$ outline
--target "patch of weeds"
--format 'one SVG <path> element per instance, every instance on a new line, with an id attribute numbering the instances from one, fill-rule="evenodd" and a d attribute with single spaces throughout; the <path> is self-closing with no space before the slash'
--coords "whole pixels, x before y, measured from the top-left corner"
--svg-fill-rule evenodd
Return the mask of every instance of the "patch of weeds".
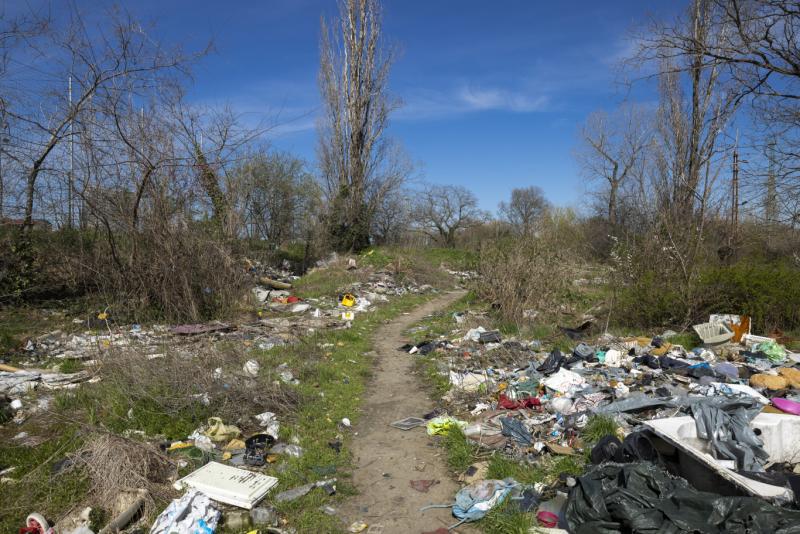
<path id="1" fill-rule="evenodd" d="M 616 435 L 619 427 L 613 418 L 611 417 L 600 415 L 593 415 L 588 421 L 581 434 L 585 442 L 590 443 L 596 443 L 603 437 L 607 435 Z"/>
<path id="2" fill-rule="evenodd" d="M 132 395 L 130 390 L 125 388 L 123 384 L 105 381 L 95 384 L 84 384 L 78 390 L 56 394 L 54 407 L 74 418 L 77 412 L 83 415 L 89 424 L 101 425 L 116 433 L 120 434 L 129 429 L 142 431 L 149 436 L 163 436 L 167 439 L 183 439 L 196 428 L 205 423 L 210 416 L 215 415 L 212 407 L 206 406 L 200 402 L 188 403 L 180 409 L 168 410 L 159 400 L 175 393 L 157 388 L 148 389 L 145 395 Z"/>
<path id="3" fill-rule="evenodd" d="M 523 464 L 499 454 L 494 454 L 490 460 L 487 471 L 487 479 L 499 479 L 512 478 L 521 483 L 526 484 L 534 484 L 542 481 L 547 474 L 544 468 L 538 464 L 530 465 Z"/>
<path id="4" fill-rule="evenodd" d="M 665 340 L 671 344 L 683 346 L 687 351 L 692 349 L 701 345 L 702 341 L 694 331 L 677 334 L 668 338 Z"/>
<path id="5" fill-rule="evenodd" d="M 111 519 L 110 515 L 108 511 L 102 508 L 97 507 L 93 507 L 90 512 L 89 517 L 89 528 L 95 532 L 99 532 Z"/>
<path id="6" fill-rule="evenodd" d="M 362 265 L 368 265 L 376 269 L 384 269 L 395 259 L 393 251 L 385 248 L 373 248 L 362 253 L 359 257 L 358 262 Z"/>
<path id="7" fill-rule="evenodd" d="M 518 324 L 514 322 L 505 320 L 497 320 L 494 324 L 495 329 L 499 330 L 502 334 L 512 336 L 517 336 L 520 332 L 520 328 Z"/>
<path id="8" fill-rule="evenodd" d="M 479 524 L 482 532 L 489 534 L 528 534 L 531 528 L 536 525 L 536 520 L 533 514 L 519 511 L 514 503 L 509 498 L 505 502 L 491 510 Z"/>
<path id="9" fill-rule="evenodd" d="M 292 292 L 300 298 L 317 298 L 325 296 L 332 297 L 336 297 L 340 288 L 345 287 L 352 284 L 358 280 L 358 275 L 353 271 L 348 271 L 342 267 L 331 267 L 329 268 L 316 270 L 305 275 L 294 283 Z"/>
<path id="10" fill-rule="evenodd" d="M 464 433 L 459 428 L 453 428 L 442 437 L 441 443 L 446 450 L 447 458 L 447 464 L 452 471 L 459 473 L 467 469 L 475 460 L 477 448 L 469 442 Z"/>
<path id="11" fill-rule="evenodd" d="M 552 481 L 556 479 L 560 474 L 564 473 L 576 476 L 582 475 L 585 469 L 586 462 L 584 457 L 576 455 L 574 456 L 568 456 L 557 456 L 545 466 L 546 473 L 546 477 Z"/>
<path id="12" fill-rule="evenodd" d="M 425 384 L 430 388 L 436 396 L 440 397 L 444 395 L 449 391 L 451 386 L 449 377 L 440 373 L 437 364 L 436 353 L 432 353 L 422 356 L 416 356 L 415 363 L 415 367 L 417 371 L 423 378 Z"/>
<path id="13" fill-rule="evenodd" d="M 48 440 L 34 447 L 24 446 L 0 445 L 0 468 L 15 467 L 14 471 L 8 475 L 18 482 L 0 484 L 0 501 L 3 505 L 0 509 L 0 532 L 17 532 L 28 514 L 32 511 L 36 511 L 48 518 L 59 518 L 76 504 L 83 496 L 89 488 L 89 484 L 81 469 L 70 469 L 58 474 L 52 472 L 53 464 L 76 450 L 81 444 L 76 432 L 71 428 L 62 428 L 60 437 Z"/>
<path id="14" fill-rule="evenodd" d="M 70 374 L 76 373 L 83 370 L 84 366 L 78 360 L 72 359 L 66 359 L 59 365 L 59 369 L 61 373 Z"/>

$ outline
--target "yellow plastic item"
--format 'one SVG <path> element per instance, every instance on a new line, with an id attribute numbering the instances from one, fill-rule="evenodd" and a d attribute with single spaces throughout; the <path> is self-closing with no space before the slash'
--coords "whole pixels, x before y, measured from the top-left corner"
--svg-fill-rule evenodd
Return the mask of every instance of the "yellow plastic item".
<path id="1" fill-rule="evenodd" d="M 240 439 L 233 439 L 222 448 L 226 451 L 245 449 L 246 445 L 244 441 Z"/>
<path id="2" fill-rule="evenodd" d="M 346 293 L 341 296 L 341 298 L 340 303 L 344 306 L 348 307 L 352 307 L 355 305 L 356 301 L 356 297 L 350 293 Z"/>
<path id="3" fill-rule="evenodd" d="M 105 320 L 108 318 L 108 314 L 106 312 L 102 312 L 96 317 L 100 320 Z"/>
<path id="4" fill-rule="evenodd" d="M 216 442 L 228 441 L 241 435 L 241 431 L 238 427 L 231 425 L 225 425 L 219 417 L 211 417 L 208 421 L 209 428 L 203 433 L 213 441 Z"/>
<path id="5" fill-rule="evenodd" d="M 188 442 L 178 441 L 180 442 L 176 442 L 172 443 L 168 449 L 166 449 L 170 451 L 185 448 L 192 447 L 194 443 Z"/>
<path id="6" fill-rule="evenodd" d="M 440 416 L 429 421 L 427 425 L 427 431 L 428 435 L 443 435 L 448 433 L 452 429 L 457 427 L 463 430 L 467 427 L 467 422 L 463 421 L 447 416 Z"/>

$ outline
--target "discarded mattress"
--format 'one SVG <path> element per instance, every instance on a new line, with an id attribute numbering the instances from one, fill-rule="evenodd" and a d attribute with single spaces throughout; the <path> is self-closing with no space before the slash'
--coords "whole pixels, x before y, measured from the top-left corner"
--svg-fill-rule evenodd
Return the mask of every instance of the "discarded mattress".
<path id="1" fill-rule="evenodd" d="M 787 502 L 793 499 L 793 492 L 787 488 L 757 481 L 739 474 L 732 470 L 733 461 L 715 459 L 711 453 L 711 442 L 698 437 L 697 428 L 694 418 L 688 416 L 651 420 L 643 424 L 655 434 L 709 468 L 747 493 L 779 502 Z M 756 430 L 763 443 L 763 448 L 769 455 L 769 462 L 798 462 L 800 454 L 796 445 L 800 439 L 800 418 L 792 415 L 761 413 L 752 420 L 751 427 Z"/>

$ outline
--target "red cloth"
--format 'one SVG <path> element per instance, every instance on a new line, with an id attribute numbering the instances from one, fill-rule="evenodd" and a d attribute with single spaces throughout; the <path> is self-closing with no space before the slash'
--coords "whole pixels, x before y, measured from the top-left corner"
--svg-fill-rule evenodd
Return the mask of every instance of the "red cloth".
<path id="1" fill-rule="evenodd" d="M 523 408 L 536 407 L 541 406 L 541 403 L 538 397 L 529 397 L 514 401 L 510 399 L 504 394 L 499 394 L 499 400 L 498 404 L 500 408 L 511 410 Z"/>

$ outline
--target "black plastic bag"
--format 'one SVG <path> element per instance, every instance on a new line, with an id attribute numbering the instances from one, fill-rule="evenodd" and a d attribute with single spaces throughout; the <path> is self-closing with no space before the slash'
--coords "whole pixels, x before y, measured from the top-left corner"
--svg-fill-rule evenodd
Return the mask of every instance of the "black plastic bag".
<path id="1" fill-rule="evenodd" d="M 754 497 L 727 497 L 695 490 L 684 479 L 672 477 L 662 468 L 650 463 L 618 464 L 606 463 L 590 469 L 585 475 L 578 478 L 576 486 L 571 489 L 565 509 L 566 520 L 571 534 L 605 534 L 625 532 L 642 533 L 677 533 L 681 532 L 763 534 L 800 534 L 800 512 L 781 508 Z"/>

